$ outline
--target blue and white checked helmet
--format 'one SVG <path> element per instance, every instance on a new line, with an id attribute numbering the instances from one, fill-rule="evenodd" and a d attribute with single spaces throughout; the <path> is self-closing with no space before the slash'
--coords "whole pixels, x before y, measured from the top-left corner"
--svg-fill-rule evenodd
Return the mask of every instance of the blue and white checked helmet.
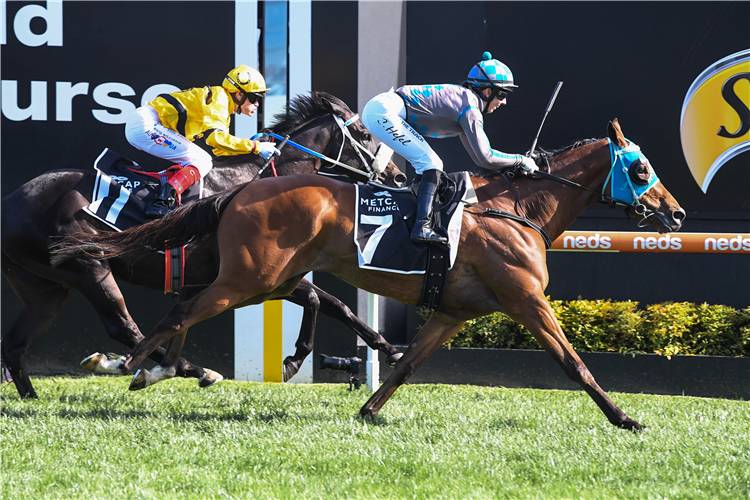
<path id="1" fill-rule="evenodd" d="M 489 52 L 483 52 L 483 60 L 472 67 L 467 78 L 467 83 L 473 87 L 499 87 L 507 91 L 510 91 L 518 86 L 514 84 L 513 75 L 509 68 L 501 62 L 493 58 Z"/>

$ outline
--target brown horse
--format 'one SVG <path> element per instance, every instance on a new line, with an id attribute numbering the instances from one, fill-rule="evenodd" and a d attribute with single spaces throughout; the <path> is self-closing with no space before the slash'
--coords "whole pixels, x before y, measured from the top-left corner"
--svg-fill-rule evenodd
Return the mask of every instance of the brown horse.
<path id="1" fill-rule="evenodd" d="M 56 250 L 60 261 L 82 251 L 102 252 L 105 256 L 143 253 L 143 245 L 154 245 L 169 238 L 175 241 L 216 232 L 220 250 L 221 264 L 218 278 L 194 299 L 175 305 L 144 341 L 119 361 L 121 373 L 130 373 L 145 357 L 169 338 L 183 336 L 189 327 L 237 304 L 256 303 L 289 293 L 305 273 L 314 270 L 330 272 L 360 288 L 410 304 L 417 304 L 421 296 L 423 277 L 359 269 L 353 237 L 354 219 L 354 187 L 332 180 L 308 176 L 258 181 L 231 195 L 179 211 L 164 220 L 124 233 L 69 241 Z M 615 405 L 597 383 L 565 337 L 544 294 L 548 281 L 543 232 L 556 239 L 586 207 L 605 198 L 604 191 L 615 165 L 610 155 L 635 147 L 624 138 L 616 120 L 608 125 L 608 138 L 561 150 L 549 158 L 550 173 L 566 181 L 517 177 L 471 178 L 480 206 L 522 214 L 542 228 L 542 232 L 474 207 L 465 209 L 457 259 L 448 276 L 442 303 L 419 331 L 390 376 L 361 409 L 360 414 L 374 417 L 396 389 L 441 345 L 461 328 L 465 321 L 500 310 L 524 325 L 571 379 L 580 384 L 602 410 L 613 425 L 638 431 L 642 426 Z M 634 200 L 613 201 L 657 228 L 661 233 L 680 229 L 685 214 L 642 155 L 625 165 L 632 175 L 629 187 L 651 185 Z M 210 210 L 217 219 L 198 223 Z M 174 231 L 178 227 L 194 226 L 184 231 Z"/>
<path id="2" fill-rule="evenodd" d="M 164 285 L 164 257 L 156 252 L 135 260 L 98 261 L 82 256 L 56 268 L 51 267 L 48 246 L 64 235 L 79 232 L 96 233 L 112 229 L 83 212 L 82 208 L 90 204 L 97 176 L 93 168 L 85 170 L 69 169 L 50 171 L 31 180 L 2 200 L 2 271 L 23 304 L 20 314 L 2 340 L 1 360 L 9 370 L 21 398 L 37 398 L 26 368 L 26 361 L 32 348 L 49 329 L 72 292 L 77 289 L 91 304 L 111 338 L 133 348 L 143 337 L 136 323 L 131 317 L 115 278 L 160 291 Z M 285 111 L 275 117 L 276 123 L 268 132 L 290 137 L 299 146 L 314 148 L 316 156 L 288 144 L 276 160 L 275 169 L 279 175 L 309 174 L 319 172 L 328 162 L 320 159 L 320 154 L 339 161 L 336 170 L 364 181 L 376 177 L 381 182 L 397 186 L 407 179 L 391 161 L 380 174 L 380 168 L 372 169 L 370 156 L 376 153 L 377 144 L 354 112 L 340 99 L 324 92 L 312 92 L 293 99 Z M 341 321 L 364 339 L 367 344 L 391 357 L 400 355 L 397 350 L 357 318 L 342 302 L 305 279 L 284 299 L 304 307 L 304 317 L 295 353 L 283 361 L 284 380 L 292 377 L 312 350 L 317 312 L 321 312 Z M 203 191 L 207 196 L 230 190 L 255 178 L 264 163 L 258 155 L 238 155 L 216 160 L 213 170 L 205 179 Z M 212 240 L 199 245 L 191 243 L 186 246 L 185 286 L 180 292 L 180 299 L 185 300 L 210 284 L 219 273 L 218 247 Z M 203 388 L 221 379 L 220 374 L 180 358 L 176 367 L 177 376 L 198 378 Z M 151 355 L 158 362 L 162 361 L 163 349 Z M 274 175 L 269 167 L 261 177 Z"/>

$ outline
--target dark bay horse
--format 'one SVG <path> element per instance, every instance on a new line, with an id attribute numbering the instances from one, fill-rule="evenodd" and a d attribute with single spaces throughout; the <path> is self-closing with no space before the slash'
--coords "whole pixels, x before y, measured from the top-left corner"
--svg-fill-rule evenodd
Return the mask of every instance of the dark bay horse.
<path id="1" fill-rule="evenodd" d="M 217 280 L 193 299 L 174 306 L 143 342 L 118 362 L 120 373 L 131 373 L 149 353 L 169 339 L 182 337 L 190 326 L 215 315 L 236 304 L 255 303 L 289 293 L 310 269 L 330 272 L 359 288 L 415 305 L 421 298 L 423 276 L 359 269 L 353 238 L 355 191 L 350 185 L 319 177 L 297 176 L 259 181 L 233 193 L 184 207 L 165 219 L 123 233 L 71 239 L 57 248 L 55 260 L 63 261 L 84 251 L 117 256 L 143 253 L 143 245 L 154 245 L 167 239 L 177 242 L 216 232 L 222 265 Z M 599 386 L 564 335 L 545 296 L 548 277 L 542 232 L 472 206 L 465 208 L 457 259 L 448 275 L 442 303 L 417 334 L 390 376 L 360 410 L 363 416 L 375 416 L 392 394 L 435 350 L 460 329 L 466 320 L 501 311 L 525 326 L 572 380 L 580 384 L 615 426 L 639 431 L 642 426 L 619 409 Z M 609 200 L 664 232 L 679 230 L 686 214 L 661 183 L 645 157 L 637 150 L 636 158 L 626 156 L 638 148 L 625 139 L 616 120 L 608 124 L 608 137 L 561 150 L 549 158 L 550 173 L 562 179 L 514 177 L 471 178 L 479 206 L 524 215 L 555 240 L 586 207 L 605 198 L 604 188 L 622 180 L 621 173 L 625 167 L 627 188 L 638 194 L 632 199 Z M 612 196 L 624 187 L 619 183 Z M 165 359 L 179 354 L 170 352 Z"/>
<path id="2" fill-rule="evenodd" d="M 2 340 L 2 360 L 9 370 L 21 397 L 37 397 L 26 370 L 26 360 L 32 347 L 50 327 L 73 290 L 79 290 L 94 307 L 110 337 L 132 348 L 144 337 L 131 317 L 114 277 L 153 289 L 162 289 L 164 282 L 164 258 L 157 253 L 138 259 L 115 259 L 103 261 L 81 256 L 57 268 L 51 268 L 48 246 L 64 235 L 76 232 L 95 234 L 112 229 L 82 211 L 91 201 L 96 172 L 91 168 L 84 170 L 67 169 L 50 171 L 30 181 L 2 200 L 2 271 L 23 303 L 22 311 Z M 347 124 L 355 115 L 340 99 L 325 93 L 312 92 L 310 96 L 301 96 L 291 102 L 286 112 L 277 116 L 277 124 L 270 130 L 279 135 L 290 135 L 293 141 L 362 171 L 370 166 L 362 163 L 362 152 L 375 154 L 377 145 L 359 119 Z M 286 299 L 306 308 L 296 353 L 284 360 L 285 381 L 294 375 L 311 349 L 318 309 L 344 323 L 360 335 L 372 347 L 381 350 L 390 357 L 399 352 L 361 321 L 342 302 L 303 279 L 297 288 L 289 289 Z M 219 262 L 216 241 L 188 245 L 186 250 L 185 287 L 180 295 L 183 300 L 211 283 L 218 276 Z M 264 160 L 256 155 L 238 155 L 215 163 L 215 167 L 204 181 L 204 192 L 210 196 L 254 179 Z M 288 145 L 274 165 L 280 175 L 316 173 L 325 162 Z M 180 359 L 177 368 L 177 376 L 198 377 L 202 386 L 207 386 L 221 379 L 217 373 Z M 377 179 L 386 184 L 398 186 L 407 179 L 391 161 Z M 160 348 L 151 358 L 161 362 L 164 350 Z M 346 128 L 354 142 L 344 138 Z M 261 177 L 272 176 L 270 167 Z M 356 151 L 357 143 L 368 151 Z"/>

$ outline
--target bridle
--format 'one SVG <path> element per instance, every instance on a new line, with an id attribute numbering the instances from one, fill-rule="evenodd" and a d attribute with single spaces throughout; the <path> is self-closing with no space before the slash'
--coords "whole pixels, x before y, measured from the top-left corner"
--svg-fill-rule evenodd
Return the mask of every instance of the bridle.
<path id="1" fill-rule="evenodd" d="M 528 177 L 535 179 L 545 178 L 559 183 L 591 192 L 599 196 L 599 202 L 608 204 L 612 208 L 632 209 L 635 214 L 641 217 L 637 227 L 644 227 L 647 219 L 656 213 L 640 203 L 640 199 L 659 179 L 645 156 L 636 144 L 626 139 L 629 144 L 625 147 L 619 147 L 607 138 L 609 144 L 611 164 L 610 171 L 600 193 L 578 183 L 553 175 L 546 155 L 542 155 L 547 167 L 548 172 L 538 171 Z M 647 164 L 650 175 L 647 184 L 637 185 L 633 182 L 630 168 L 639 163 Z M 625 200 L 617 197 L 616 191 L 623 191 L 631 199 Z M 513 177 L 518 174 L 518 169 L 506 172 L 508 177 Z M 610 187 L 610 195 L 605 194 L 608 183 Z"/>
<path id="2" fill-rule="evenodd" d="M 606 203 L 613 208 L 633 209 L 634 213 L 641 218 L 637 227 L 645 227 L 645 221 L 656 213 L 639 202 L 640 198 L 659 180 L 655 172 L 646 158 L 641 152 L 639 147 L 630 141 L 626 147 L 622 148 L 614 144 L 611 140 L 607 139 L 609 144 L 611 163 L 610 171 L 600 193 L 578 183 L 557 176 L 552 174 L 547 155 L 542 155 L 546 163 L 548 172 L 538 171 L 528 177 L 532 179 L 548 179 L 572 187 L 585 190 L 600 197 L 599 202 Z M 484 207 L 462 200 L 465 204 L 481 210 L 488 215 L 511 219 L 523 224 L 537 231 L 542 237 L 547 248 L 551 248 L 552 240 L 543 228 L 527 217 L 519 198 L 509 179 L 519 174 L 520 168 L 501 172 L 516 200 L 516 204 L 521 210 L 521 216 L 501 210 Z M 648 166 L 650 176 L 647 182 L 640 185 L 634 183 L 631 177 L 631 167 L 639 161 Z M 615 190 L 627 192 L 632 199 L 628 201 L 615 197 Z M 607 184 L 610 184 L 610 192 L 612 196 L 605 194 Z M 626 166 L 625 161 L 630 161 Z"/>

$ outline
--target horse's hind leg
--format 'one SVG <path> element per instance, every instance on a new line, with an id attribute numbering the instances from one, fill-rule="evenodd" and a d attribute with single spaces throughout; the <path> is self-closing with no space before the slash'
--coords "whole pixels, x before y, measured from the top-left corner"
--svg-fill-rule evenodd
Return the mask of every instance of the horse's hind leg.
<path id="1" fill-rule="evenodd" d="M 391 396 L 417 369 L 424 361 L 448 339 L 458 331 L 463 324 L 463 320 L 455 320 L 439 313 L 431 316 L 414 338 L 401 359 L 396 365 L 392 373 L 360 410 L 362 416 L 374 417 Z"/>
<path id="2" fill-rule="evenodd" d="M 539 293 L 516 302 L 520 305 L 518 311 L 508 311 L 509 316 L 526 327 L 545 350 L 562 368 L 568 377 L 580 385 L 601 409 L 612 424 L 619 427 L 635 431 L 643 429 L 641 424 L 627 416 L 625 412 L 615 405 L 603 390 L 596 383 L 593 376 L 572 347 L 561 329 L 552 309 L 543 294 Z"/>
<path id="3" fill-rule="evenodd" d="M 136 368 L 155 350 L 165 342 L 173 337 L 187 332 L 188 328 L 197 323 L 212 317 L 240 303 L 248 297 L 258 295 L 263 292 L 251 293 L 245 283 L 234 283 L 222 284 L 219 277 L 213 284 L 190 300 L 179 303 L 172 307 L 168 313 L 146 337 L 136 345 L 132 351 L 123 357 L 119 365 L 119 370 L 124 374 L 130 373 Z"/>
<path id="4" fill-rule="evenodd" d="M 2 263 L 2 270 L 14 290 L 23 303 L 21 312 L 2 340 L 2 361 L 6 364 L 18 392 L 22 398 L 37 398 L 26 368 L 26 360 L 34 344 L 49 330 L 72 291 L 60 284 L 30 273 L 3 256 Z"/>

